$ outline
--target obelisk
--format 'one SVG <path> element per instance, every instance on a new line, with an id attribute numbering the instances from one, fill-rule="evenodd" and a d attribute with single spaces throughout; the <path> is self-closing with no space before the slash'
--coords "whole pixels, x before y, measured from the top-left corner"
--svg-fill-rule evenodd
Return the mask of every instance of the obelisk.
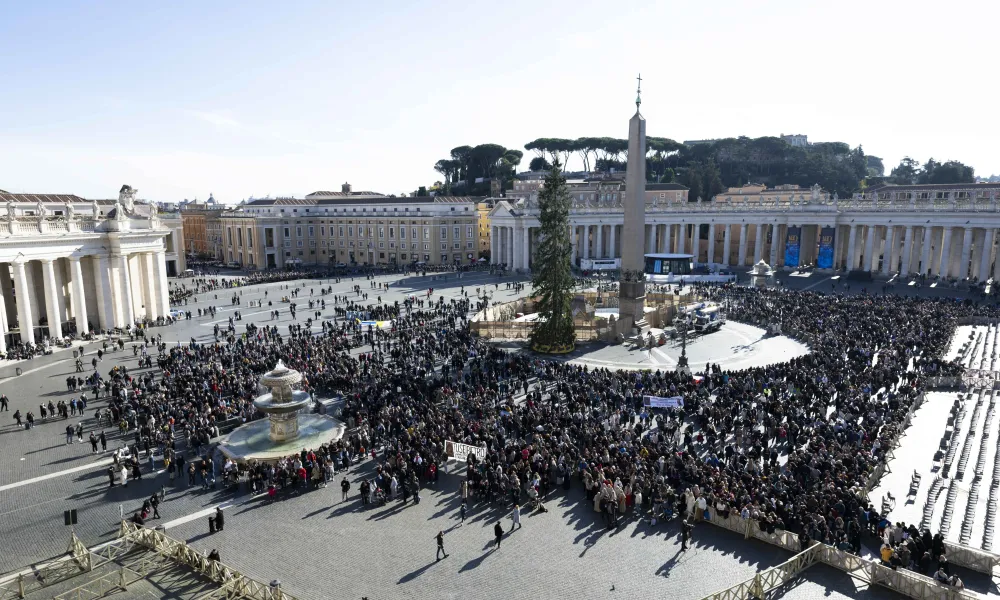
<path id="1" fill-rule="evenodd" d="M 626 188 L 623 202 L 624 216 L 622 243 L 622 261 L 619 291 L 619 318 L 632 326 L 645 326 L 644 311 L 645 289 L 644 256 L 645 197 L 646 122 L 639 110 L 641 102 L 641 77 L 640 75 L 636 101 L 636 112 L 629 122 L 628 159 L 626 170 Z"/>

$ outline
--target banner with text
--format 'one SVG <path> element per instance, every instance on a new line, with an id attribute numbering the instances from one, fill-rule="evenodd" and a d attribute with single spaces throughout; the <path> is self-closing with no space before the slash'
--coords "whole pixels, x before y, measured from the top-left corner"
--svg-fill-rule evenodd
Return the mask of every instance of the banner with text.
<path id="1" fill-rule="evenodd" d="M 447 440 L 445 450 L 448 457 L 461 462 L 466 462 L 469 455 L 474 453 L 480 461 L 484 460 L 488 450 L 485 448 Z"/>
<path id="2" fill-rule="evenodd" d="M 661 397 L 646 395 L 643 398 L 643 405 L 652 408 L 683 408 L 684 404 L 683 397 L 679 396 L 669 397 Z"/>
<path id="3" fill-rule="evenodd" d="M 789 226 L 787 229 L 785 253 L 784 254 L 784 267 L 798 267 L 799 263 L 800 246 L 801 228 L 797 226 Z"/>
<path id="4" fill-rule="evenodd" d="M 823 269 L 832 269 L 834 264 L 834 254 L 836 230 L 832 227 L 821 228 L 817 262 L 817 267 Z"/>

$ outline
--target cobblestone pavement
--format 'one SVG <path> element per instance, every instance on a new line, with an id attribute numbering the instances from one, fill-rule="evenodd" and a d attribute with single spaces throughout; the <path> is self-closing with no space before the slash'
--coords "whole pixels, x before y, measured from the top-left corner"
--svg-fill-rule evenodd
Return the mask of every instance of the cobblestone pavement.
<path id="1" fill-rule="evenodd" d="M 491 550 L 492 528 L 497 519 L 509 530 L 507 511 L 473 508 L 465 524 L 458 523 L 457 476 L 442 475 L 441 490 L 424 490 L 422 504 L 360 509 L 356 495 L 342 505 L 337 485 L 269 504 L 223 491 L 169 485 L 166 475 L 150 470 L 126 488 L 107 486 L 107 454 L 92 455 L 88 443 L 65 444 L 65 420 L 42 423 L 29 432 L 13 427 L 13 410 L 37 410 L 39 403 L 71 398 L 64 381 L 75 370 L 71 351 L 61 351 L 46 357 L 0 367 L 0 391 L 11 399 L 11 413 L 0 413 L 0 572 L 10 572 L 63 553 L 71 532 L 62 523 L 63 510 L 78 509 L 77 533 L 88 546 L 113 538 L 121 511 L 129 515 L 148 496 L 166 485 L 167 496 L 160 509 L 169 534 L 204 550 L 219 549 L 225 562 L 263 581 L 280 578 L 286 590 L 303 598 L 607 598 L 696 598 L 751 577 L 758 571 L 790 558 L 786 552 L 703 523 L 695 529 L 693 549 L 681 553 L 676 524 L 649 525 L 631 521 L 615 532 L 605 531 L 597 514 L 585 507 L 579 486 L 567 498 L 557 495 L 548 503 L 550 513 L 522 518 L 524 527 L 505 537 L 500 550 Z M 859 591 L 855 581 L 829 568 L 814 567 L 784 593 L 785 598 L 887 598 L 886 590 Z M 197 315 L 197 307 L 218 306 L 218 316 L 198 318 L 155 330 L 170 342 L 211 341 L 213 323 L 225 326 L 232 311 L 229 291 L 201 295 L 185 307 Z M 243 322 L 275 323 L 285 330 L 290 322 L 286 305 L 277 302 L 285 283 L 243 289 Z M 390 278 L 397 286 L 381 296 L 389 302 L 435 287 L 434 296 L 458 297 L 460 284 L 470 292 L 496 280 L 485 275 L 457 279 Z M 224 532 L 207 535 L 207 512 L 225 502 L 228 523 Z M 117 363 L 134 368 L 136 361 L 128 344 L 125 351 L 108 354 L 100 367 L 105 372 Z M 307 282 L 299 300 L 299 324 L 306 319 L 309 287 L 319 299 L 319 282 Z M 448 559 L 434 561 L 434 534 L 444 529 Z M 369 285 L 363 277 L 334 284 L 335 293 L 346 294 L 354 284 Z M 266 289 L 275 307 L 247 308 L 247 301 L 261 299 Z M 91 415 L 101 403 L 87 407 L 84 439 L 95 426 Z M 493 301 L 515 297 L 501 279 Z M 268 321 L 268 312 L 276 307 L 283 312 L 280 321 Z M 98 344 L 85 347 L 87 370 Z M 118 438 L 109 438 L 109 449 L 118 446 Z M 366 289 L 372 302 L 380 292 Z M 15 367 L 23 368 L 22 376 L 13 376 Z M 366 466 L 350 474 L 358 478 Z M 333 316 L 330 303 L 324 317 Z"/>

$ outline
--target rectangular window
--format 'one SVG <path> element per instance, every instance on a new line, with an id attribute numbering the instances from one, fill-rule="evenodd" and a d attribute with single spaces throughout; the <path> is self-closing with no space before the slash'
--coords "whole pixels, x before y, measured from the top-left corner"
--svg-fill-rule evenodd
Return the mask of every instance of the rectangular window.
<path id="1" fill-rule="evenodd" d="M 369 226 L 367 229 L 367 236 L 370 237 L 374 237 L 373 232 L 373 228 Z"/>
<path id="2" fill-rule="evenodd" d="M 400 239 L 406 239 L 406 228 L 401 226 L 400 229 Z"/>
<path id="3" fill-rule="evenodd" d="M 390 240 L 389 244 L 389 248 L 391 249 L 395 249 L 395 242 L 391 242 Z"/>
<path id="4" fill-rule="evenodd" d="M 249 248 L 253 248 L 253 230 L 247 230 L 247 243 Z"/>
<path id="5" fill-rule="evenodd" d="M 269 248 L 274 247 L 274 229 L 268 227 L 265 231 L 265 246 Z"/>
<path id="6" fill-rule="evenodd" d="M 379 239 L 384 239 L 385 237 L 385 228 L 380 226 L 379 228 L 378 226 L 378 233 Z"/>
<path id="7" fill-rule="evenodd" d="M 442 251 L 447 250 L 447 243 L 441 243 L 441 249 Z"/>
<path id="8" fill-rule="evenodd" d="M 467 227 L 467 233 L 466 237 L 471 238 L 473 237 L 473 225 L 472 227 L 471 225 Z"/>
<path id="9" fill-rule="evenodd" d="M 456 241 L 454 242 L 453 243 L 453 249 L 457 250 L 461 248 L 461 246 L 460 242 Z"/>
<path id="10" fill-rule="evenodd" d="M 349 237 L 353 237 L 354 236 L 353 227 L 354 226 L 348 226 L 348 235 Z"/>
<path id="11" fill-rule="evenodd" d="M 447 239 L 447 227 L 445 226 L 441 226 L 440 230 L 441 234 L 441 239 Z"/>
<path id="12" fill-rule="evenodd" d="M 430 245 L 429 243 L 424 243 L 423 245 L 423 249 L 428 252 Z"/>
<path id="13" fill-rule="evenodd" d="M 308 229 L 308 233 L 309 237 L 313 237 L 314 235 L 314 226 L 309 226 Z"/>
<path id="14" fill-rule="evenodd" d="M 448 257 L 446 254 L 442 254 L 441 257 L 441 263 L 444 264 L 448 262 Z"/>
<path id="15" fill-rule="evenodd" d="M 237 245 L 242 248 L 243 242 L 242 229 L 238 229 L 237 232 Z"/>
<path id="16" fill-rule="evenodd" d="M 390 227 L 389 230 L 389 237 L 390 239 L 394 239 L 395 235 L 395 229 L 392 227 Z"/>
<path id="17" fill-rule="evenodd" d="M 303 240 L 297 240 L 296 243 L 296 247 L 300 247 L 299 248 L 303 247 Z"/>
<path id="18" fill-rule="evenodd" d="M 341 226 L 338 226 L 338 235 L 339 237 L 343 237 L 344 235 L 344 228 L 341 224 Z"/>
<path id="19" fill-rule="evenodd" d="M 302 228 L 301 226 L 297 226 L 296 229 L 296 237 L 302 237 Z"/>
<path id="20" fill-rule="evenodd" d="M 460 238 L 460 227 L 456 226 L 453 229 L 453 238 L 455 239 Z"/>
<path id="21" fill-rule="evenodd" d="M 425 240 L 429 240 L 430 236 L 430 228 L 428 227 L 424 227 L 424 238 Z"/>
<path id="22" fill-rule="evenodd" d="M 291 241 L 289 240 L 285 240 L 284 243 L 284 247 L 287 248 L 291 248 Z"/>
<path id="23" fill-rule="evenodd" d="M 472 241 L 468 241 L 467 244 L 467 248 L 469 249 L 473 249 L 474 245 L 474 242 Z"/>
<path id="24" fill-rule="evenodd" d="M 345 241 L 341 239 L 339 242 L 339 247 L 343 248 L 344 246 L 345 248 Z"/>
<path id="25" fill-rule="evenodd" d="M 288 227 L 284 227 L 284 237 L 286 238 L 290 237 L 290 228 Z"/>
<path id="26" fill-rule="evenodd" d="M 227 229 L 228 239 L 228 243 L 231 247 L 233 243 L 232 229 Z"/>

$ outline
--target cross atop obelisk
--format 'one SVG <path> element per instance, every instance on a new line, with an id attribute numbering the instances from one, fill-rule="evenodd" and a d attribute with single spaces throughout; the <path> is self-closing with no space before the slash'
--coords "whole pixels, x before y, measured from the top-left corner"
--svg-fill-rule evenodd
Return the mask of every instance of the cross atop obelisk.
<path id="1" fill-rule="evenodd" d="M 638 83 L 637 90 L 636 105 L 638 110 L 641 103 L 641 73 L 639 73 L 637 79 Z"/>

